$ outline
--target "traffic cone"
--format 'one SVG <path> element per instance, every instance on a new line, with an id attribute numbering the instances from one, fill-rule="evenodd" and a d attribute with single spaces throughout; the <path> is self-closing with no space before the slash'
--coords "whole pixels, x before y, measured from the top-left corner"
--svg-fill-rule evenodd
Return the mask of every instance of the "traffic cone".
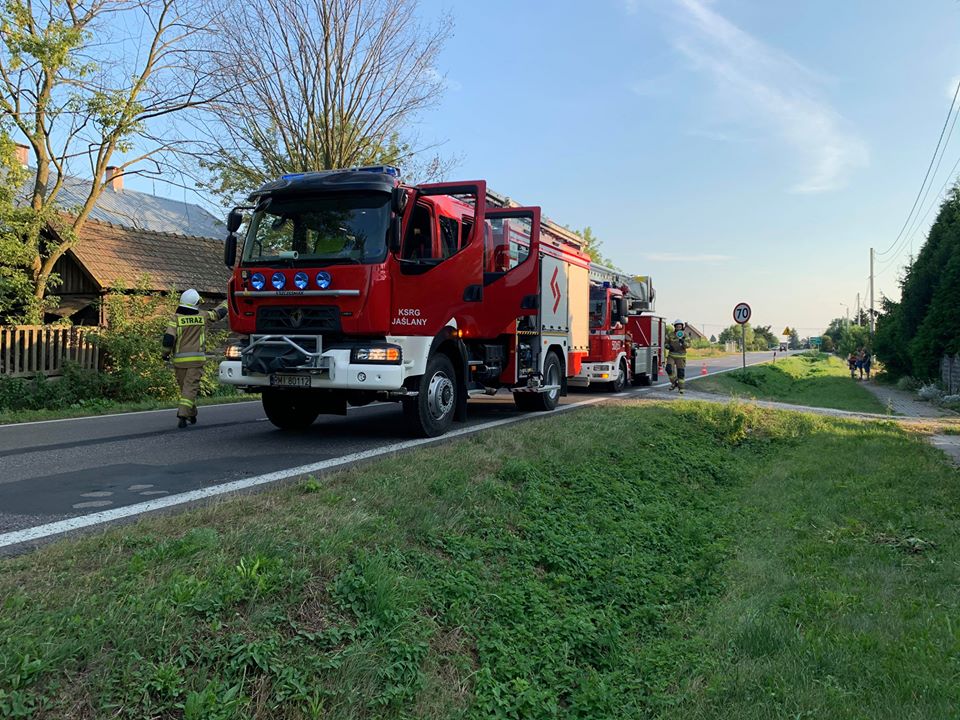
<path id="1" fill-rule="evenodd" d="M 705 362 L 702 365 L 700 373 L 701 376 L 705 376 L 708 374 L 707 369 Z"/>

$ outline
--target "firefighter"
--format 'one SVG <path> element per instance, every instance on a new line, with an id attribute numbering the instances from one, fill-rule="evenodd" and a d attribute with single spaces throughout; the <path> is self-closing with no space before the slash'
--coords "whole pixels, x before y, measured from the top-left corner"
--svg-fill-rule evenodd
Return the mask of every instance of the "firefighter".
<path id="1" fill-rule="evenodd" d="M 205 361 L 206 339 L 206 327 L 208 323 L 218 322 L 228 314 L 225 303 L 213 310 L 204 312 L 199 309 L 201 299 L 199 293 L 191 288 L 181 294 L 176 314 L 167 325 L 162 341 L 164 360 L 172 360 L 180 395 L 178 406 L 178 427 L 182 429 L 186 427 L 188 422 L 195 425 L 197 418 L 196 400 Z"/>
<path id="2" fill-rule="evenodd" d="M 670 390 L 678 389 L 680 394 L 684 393 L 686 353 L 689 343 L 685 331 L 685 324 L 680 320 L 674 320 L 673 329 L 667 337 L 666 346 L 668 353 L 668 373 L 671 383 Z"/>

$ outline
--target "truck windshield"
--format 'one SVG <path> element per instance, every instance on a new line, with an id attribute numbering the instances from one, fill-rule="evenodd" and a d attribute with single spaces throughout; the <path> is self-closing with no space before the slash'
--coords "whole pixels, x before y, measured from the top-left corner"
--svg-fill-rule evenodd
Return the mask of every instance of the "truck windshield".
<path id="1" fill-rule="evenodd" d="M 314 265 L 330 263 L 373 263 L 382 261 L 386 258 L 390 212 L 388 195 L 380 193 L 341 194 L 283 199 L 274 198 L 267 207 L 254 213 L 246 237 L 243 256 L 244 262 L 254 264 L 279 263 L 297 265 Z"/>
<path id="2" fill-rule="evenodd" d="M 589 322 L 590 329 L 602 329 L 606 321 L 607 299 L 607 293 L 606 289 L 602 287 L 592 286 L 589 293 L 589 307 L 590 309 Z"/>

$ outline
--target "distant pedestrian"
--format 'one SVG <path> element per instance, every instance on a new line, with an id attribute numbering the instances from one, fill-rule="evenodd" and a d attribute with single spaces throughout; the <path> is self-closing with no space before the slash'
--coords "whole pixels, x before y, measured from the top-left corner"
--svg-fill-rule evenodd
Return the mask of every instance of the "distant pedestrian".
<path id="1" fill-rule="evenodd" d="M 869 381 L 871 377 L 871 369 L 872 359 L 870 351 L 865 348 L 864 353 L 862 360 L 862 367 L 866 374 L 866 379 Z"/>
<path id="2" fill-rule="evenodd" d="M 855 352 L 851 351 L 848 356 L 847 360 L 851 379 L 856 379 L 856 357 Z"/>
<path id="3" fill-rule="evenodd" d="M 199 293 L 193 289 L 189 289 L 181 295 L 176 315 L 169 322 L 162 340 L 162 353 L 164 360 L 172 359 L 173 365 L 180 394 L 178 405 L 178 428 L 185 428 L 188 423 L 195 424 L 197 420 L 197 411 L 196 400 L 206 358 L 206 328 L 208 324 L 222 320 L 227 314 L 226 304 L 208 312 L 201 312 L 199 306 L 201 299 Z"/>

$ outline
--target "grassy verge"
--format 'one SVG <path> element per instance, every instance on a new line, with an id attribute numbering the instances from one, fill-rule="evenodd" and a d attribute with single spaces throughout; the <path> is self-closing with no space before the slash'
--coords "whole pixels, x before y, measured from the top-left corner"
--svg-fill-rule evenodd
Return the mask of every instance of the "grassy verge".
<path id="1" fill-rule="evenodd" d="M 138 402 L 117 402 L 104 400 L 93 400 L 86 404 L 57 409 L 19 410 L 0 410 L 0 425 L 57 419 L 63 419 L 152 410 L 165 409 L 176 409 L 176 402 L 153 400 Z M 236 393 L 220 396 L 201 397 L 197 399 L 197 405 L 202 406 L 258 400 L 260 396 Z"/>
<path id="2" fill-rule="evenodd" d="M 871 413 L 886 413 L 886 408 L 874 395 L 850 378 L 846 363 L 833 356 L 821 353 L 804 353 L 779 360 L 774 364 L 764 364 L 696 380 L 690 387 L 696 390 L 739 397 L 777 401 L 795 404 Z"/>
<path id="3" fill-rule="evenodd" d="M 814 419 L 792 449 L 774 449 L 762 473 L 750 473 L 737 498 L 744 527 L 725 575 L 723 596 L 709 609 L 697 637 L 709 639 L 708 662 L 692 668 L 685 681 L 688 693 L 673 718 L 853 718 L 952 718 L 960 705 L 958 599 L 960 524 L 957 501 L 959 473 L 946 465 L 942 454 L 918 442 L 893 425 Z"/>
<path id="4" fill-rule="evenodd" d="M 707 358 L 724 357 L 739 354 L 739 351 L 735 352 L 727 352 L 720 348 L 713 347 L 709 348 L 687 348 L 687 357 L 696 359 Z"/>
<path id="5" fill-rule="evenodd" d="M 957 476 L 937 452 L 892 424 L 863 424 L 734 406 L 677 403 L 610 406 L 514 427 L 302 483 L 44 548 L 27 556 L 0 561 L 0 715 L 31 717 L 548 718 L 717 717 L 946 717 L 960 700 L 956 675 L 958 598 Z"/>

